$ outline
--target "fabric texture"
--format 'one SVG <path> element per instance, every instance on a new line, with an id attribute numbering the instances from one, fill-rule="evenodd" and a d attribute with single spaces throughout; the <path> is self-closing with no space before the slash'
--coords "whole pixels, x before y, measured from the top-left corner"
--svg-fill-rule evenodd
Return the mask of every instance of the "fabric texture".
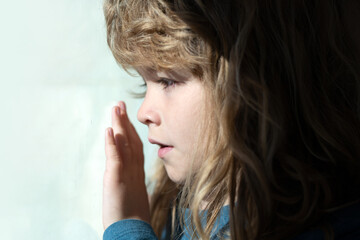
<path id="1" fill-rule="evenodd" d="M 326 221 L 333 227 L 335 240 L 360 240 L 360 203 L 358 203 L 330 214 L 326 217 Z M 140 220 L 130 219 L 126 219 L 114 223 L 106 229 L 103 236 L 103 240 L 158 240 L 150 224 Z M 211 236 L 211 240 L 217 240 L 227 236 L 227 232 L 229 229 L 229 206 L 224 206 L 221 211 L 219 216 L 214 226 Z M 291 240 L 324 240 L 324 234 L 320 229 L 316 229 L 306 231 Z M 182 229 L 178 227 L 176 231 L 174 239 L 179 240 L 190 240 L 192 235 L 188 228 Z M 185 211 L 185 226 L 188 226 L 190 222 L 191 213 L 187 208 Z M 161 240 L 165 240 L 170 239 L 170 235 L 165 228 L 161 238 Z M 206 224 L 206 211 L 204 211 L 202 225 Z"/>
<path id="2" fill-rule="evenodd" d="M 150 224 L 144 221 L 133 219 L 126 219 L 114 223 L 108 227 L 105 231 L 103 236 L 103 240 L 156 240 L 157 238 Z"/>

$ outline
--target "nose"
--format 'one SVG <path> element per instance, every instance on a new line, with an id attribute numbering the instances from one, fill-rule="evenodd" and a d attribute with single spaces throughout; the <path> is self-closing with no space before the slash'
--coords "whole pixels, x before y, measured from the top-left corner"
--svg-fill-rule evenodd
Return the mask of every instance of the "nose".
<path id="1" fill-rule="evenodd" d="M 156 102 L 149 97 L 147 93 L 142 104 L 141 105 L 138 111 L 137 116 L 138 121 L 148 126 L 152 124 L 159 125 L 160 125 L 161 121 L 158 108 Z"/>

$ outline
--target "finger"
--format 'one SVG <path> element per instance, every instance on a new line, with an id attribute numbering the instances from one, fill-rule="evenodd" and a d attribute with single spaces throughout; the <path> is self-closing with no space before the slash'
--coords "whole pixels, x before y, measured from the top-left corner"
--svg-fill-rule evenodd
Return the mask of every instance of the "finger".
<path id="1" fill-rule="evenodd" d="M 142 145 L 143 145 L 141 140 L 135 128 L 131 122 L 130 123 L 130 131 L 129 131 L 130 133 L 129 134 L 136 143 L 142 147 Z"/>
<path id="2" fill-rule="evenodd" d="M 125 103 L 121 101 L 118 104 L 119 106 L 125 114 L 124 115 L 124 123 L 126 127 L 127 137 L 128 139 L 131 144 L 130 145 L 131 149 L 136 156 L 137 156 L 136 159 L 138 159 L 142 162 L 139 163 L 143 163 L 143 145 L 134 127 L 130 121 L 127 114 L 126 107 Z"/>
<path id="3" fill-rule="evenodd" d="M 122 158 L 122 161 L 127 160 L 125 159 L 131 158 L 129 148 L 129 140 L 127 136 L 126 123 L 125 125 L 126 121 L 125 118 L 124 120 L 125 114 L 122 110 L 121 112 L 120 108 L 117 106 L 112 109 L 112 125 L 114 132 L 114 134 L 115 142 L 121 158 Z"/>
<path id="4" fill-rule="evenodd" d="M 142 142 L 139 137 L 135 129 L 131 123 L 130 121 L 130 133 L 131 131 L 130 137 L 134 143 L 133 146 L 134 156 L 134 160 L 135 160 L 138 167 L 143 168 L 144 166 L 144 161 L 143 146 Z"/>
<path id="5" fill-rule="evenodd" d="M 118 173 L 120 166 L 121 168 L 121 160 L 116 144 L 114 137 L 112 128 L 107 128 L 105 134 L 105 144 L 106 164 L 106 171 L 110 173 L 112 174 L 110 175 L 117 175 L 117 171 Z"/>
<path id="6" fill-rule="evenodd" d="M 127 135 L 128 138 L 130 142 L 135 144 L 137 145 L 142 144 L 142 143 L 135 129 L 129 119 L 127 113 L 126 106 L 124 102 L 120 101 L 118 104 L 120 108 L 121 108 L 124 113 L 124 123 L 126 127 Z"/>
<path id="7" fill-rule="evenodd" d="M 114 140 L 113 132 L 112 128 L 107 128 L 105 134 L 105 148 L 109 150 L 112 150 L 111 147 L 116 147 L 115 138 Z"/>
<path id="8" fill-rule="evenodd" d="M 114 106 L 112 110 L 112 126 L 114 130 L 115 141 L 118 146 L 120 143 L 118 138 L 117 138 L 120 134 L 124 138 L 120 140 L 127 140 L 126 131 L 126 129 L 124 125 L 124 115 L 121 110 L 118 106 Z M 123 142 L 123 144 L 124 144 L 128 142 Z"/>

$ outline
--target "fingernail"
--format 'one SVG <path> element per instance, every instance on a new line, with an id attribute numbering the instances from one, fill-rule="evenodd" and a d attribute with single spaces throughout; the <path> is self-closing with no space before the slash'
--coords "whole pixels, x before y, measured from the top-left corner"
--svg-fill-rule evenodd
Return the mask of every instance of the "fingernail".
<path id="1" fill-rule="evenodd" d="M 120 115 L 120 110 L 117 106 L 116 108 L 116 112 L 119 117 Z"/>
<path id="2" fill-rule="evenodd" d="M 125 103 L 124 102 L 120 102 L 120 106 L 121 110 L 125 111 L 126 109 Z"/>
<path id="3" fill-rule="evenodd" d="M 107 131 L 108 136 L 112 136 L 112 129 L 110 127 Z"/>

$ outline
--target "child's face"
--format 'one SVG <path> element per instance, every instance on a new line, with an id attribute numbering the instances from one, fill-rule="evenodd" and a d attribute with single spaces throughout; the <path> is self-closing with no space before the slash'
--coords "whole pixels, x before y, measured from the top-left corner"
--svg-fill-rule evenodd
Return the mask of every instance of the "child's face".
<path id="1" fill-rule="evenodd" d="M 191 166 L 191 155 L 195 153 L 196 139 L 199 135 L 205 103 L 205 89 L 202 82 L 198 78 L 191 74 L 183 71 L 157 72 L 142 68 L 137 70 L 143 78 L 147 86 L 147 91 L 143 102 L 138 112 L 138 120 L 148 126 L 149 131 L 148 136 L 150 143 L 160 145 L 158 156 L 162 159 L 169 178 L 173 181 L 179 183 L 183 182 Z M 195 161 L 194 166 L 195 170 L 197 165 Z"/>

